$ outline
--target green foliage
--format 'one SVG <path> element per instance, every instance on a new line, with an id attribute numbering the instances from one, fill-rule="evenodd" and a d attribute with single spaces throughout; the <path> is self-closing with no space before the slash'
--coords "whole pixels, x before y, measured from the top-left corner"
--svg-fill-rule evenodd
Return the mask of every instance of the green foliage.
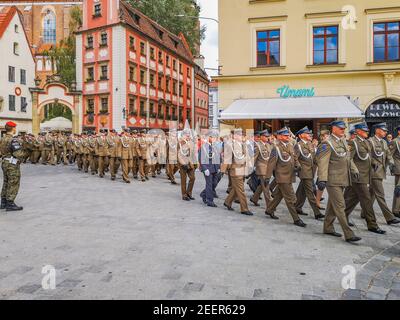
<path id="1" fill-rule="evenodd" d="M 200 6 L 193 0 L 126 0 L 127 2 L 171 32 L 177 35 L 182 32 L 188 42 L 193 54 L 197 54 L 198 47 L 205 36 L 206 27 L 200 28 L 198 17 L 200 14 Z M 184 17 L 179 17 L 176 15 L 184 15 Z"/>
<path id="2" fill-rule="evenodd" d="M 63 117 L 72 121 L 72 112 L 69 107 L 59 103 L 52 103 L 54 104 L 49 104 L 44 107 L 44 113 L 45 117 L 42 122 L 44 122 L 52 119 L 58 117 Z"/>
<path id="3" fill-rule="evenodd" d="M 61 82 L 69 86 L 70 86 L 72 82 L 76 81 L 76 66 L 75 62 L 76 56 L 75 47 L 76 49 L 75 37 L 74 32 L 76 32 L 82 24 L 82 13 L 81 9 L 77 6 L 70 8 L 70 11 L 69 36 L 62 40 L 60 42 L 57 46 L 53 47 L 46 53 L 52 60 L 53 66 L 55 66 L 57 73 L 61 77 Z"/>

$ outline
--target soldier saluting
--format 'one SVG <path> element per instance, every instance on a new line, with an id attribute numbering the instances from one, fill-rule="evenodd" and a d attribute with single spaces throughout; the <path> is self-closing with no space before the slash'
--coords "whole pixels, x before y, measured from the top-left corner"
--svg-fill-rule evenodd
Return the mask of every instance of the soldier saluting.
<path id="1" fill-rule="evenodd" d="M 6 135 L 0 140 L 0 153 L 2 157 L 3 185 L 1 195 L 1 204 L 0 209 L 6 209 L 6 211 L 19 211 L 24 209 L 16 205 L 14 201 L 18 193 L 20 185 L 20 164 L 24 157 L 24 152 L 20 143 L 15 136 L 16 130 L 16 124 L 10 121 L 5 124 Z"/>
<path id="2" fill-rule="evenodd" d="M 362 239 L 356 236 L 349 226 L 345 212 L 345 201 L 343 192 L 345 188 L 351 185 L 351 174 L 357 181 L 359 176 L 359 172 L 353 161 L 350 157 L 347 144 L 345 140 L 345 134 L 346 124 L 342 121 L 333 121 L 331 124 L 332 130 L 332 134 L 324 141 L 319 146 L 317 152 L 318 176 L 319 180 L 318 187 L 321 191 L 326 187 L 329 197 L 327 206 L 323 232 L 328 235 L 339 237 L 343 236 L 339 233 L 335 232 L 334 225 L 335 220 L 337 217 L 344 232 L 346 242 L 356 242 Z"/>

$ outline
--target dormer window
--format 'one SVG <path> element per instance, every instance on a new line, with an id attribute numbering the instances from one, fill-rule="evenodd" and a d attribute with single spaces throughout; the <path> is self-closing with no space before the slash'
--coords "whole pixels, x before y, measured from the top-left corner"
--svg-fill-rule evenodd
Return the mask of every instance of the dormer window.
<path id="1" fill-rule="evenodd" d="M 101 15 L 101 5 L 100 3 L 96 3 L 94 6 L 94 12 L 93 17 L 100 17 Z"/>

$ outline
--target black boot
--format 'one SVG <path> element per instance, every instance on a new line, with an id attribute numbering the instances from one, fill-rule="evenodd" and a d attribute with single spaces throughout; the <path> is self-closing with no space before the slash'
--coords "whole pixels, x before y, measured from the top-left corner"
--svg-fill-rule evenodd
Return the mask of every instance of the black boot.
<path id="1" fill-rule="evenodd" d="M 1 202 L 0 209 L 5 209 L 6 207 L 6 202 L 7 204 L 6 198 L 1 198 Z"/>
<path id="2" fill-rule="evenodd" d="M 20 207 L 15 204 L 14 201 L 7 201 L 6 207 L 6 211 L 19 211 L 23 210 L 23 207 Z"/>

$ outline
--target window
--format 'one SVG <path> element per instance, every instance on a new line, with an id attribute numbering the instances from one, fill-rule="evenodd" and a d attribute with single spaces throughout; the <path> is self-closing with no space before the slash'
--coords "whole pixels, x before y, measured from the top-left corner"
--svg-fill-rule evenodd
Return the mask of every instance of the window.
<path id="1" fill-rule="evenodd" d="M 182 98 L 183 96 L 183 84 L 181 83 L 179 83 L 179 94 Z"/>
<path id="2" fill-rule="evenodd" d="M 26 70 L 22 69 L 20 71 L 20 84 L 25 85 L 26 85 Z"/>
<path id="3" fill-rule="evenodd" d="M 106 65 L 102 65 L 101 67 L 101 71 L 100 80 L 107 80 L 108 78 L 108 66 Z"/>
<path id="4" fill-rule="evenodd" d="M 168 105 L 166 108 L 166 120 L 170 120 L 171 119 L 170 108 Z"/>
<path id="5" fill-rule="evenodd" d="M 101 108 L 100 112 L 103 113 L 108 113 L 108 97 L 103 97 L 105 98 L 101 98 Z"/>
<path id="6" fill-rule="evenodd" d="M 94 111 L 94 100 L 93 98 L 89 98 L 88 100 L 87 98 L 87 112 L 89 113 L 93 113 Z"/>
<path id="7" fill-rule="evenodd" d="M 94 81 L 94 69 L 93 67 L 89 67 L 87 70 L 87 81 Z"/>
<path id="8" fill-rule="evenodd" d="M 145 44 L 146 43 L 142 42 L 140 44 L 140 52 L 142 56 L 146 56 L 146 51 Z"/>
<path id="9" fill-rule="evenodd" d="M 190 99 L 191 95 L 191 89 L 189 86 L 187 89 L 187 98 Z"/>
<path id="10" fill-rule="evenodd" d="M 187 77 L 190 78 L 191 77 L 190 68 L 189 67 L 185 68 L 187 69 Z"/>
<path id="11" fill-rule="evenodd" d="M 323 27 L 313 27 L 313 65 L 324 64 L 338 64 L 338 26 L 325 26 Z"/>
<path id="12" fill-rule="evenodd" d="M 43 23 L 43 42 L 46 43 L 56 43 L 56 18 L 55 13 L 50 10 L 47 10 L 47 12 L 44 18 Z"/>
<path id="13" fill-rule="evenodd" d="M 158 61 L 159 63 L 163 63 L 163 55 L 161 51 L 159 51 L 158 54 Z"/>
<path id="14" fill-rule="evenodd" d="M 275 66 L 280 65 L 280 30 L 269 30 L 265 31 L 257 31 L 257 66 Z"/>
<path id="15" fill-rule="evenodd" d="M 14 42 L 13 47 L 13 52 L 15 55 L 19 55 L 19 44 L 16 42 Z"/>
<path id="16" fill-rule="evenodd" d="M 130 37 L 129 43 L 130 49 L 135 50 L 135 38 L 131 36 Z"/>
<path id="17" fill-rule="evenodd" d="M 27 111 L 27 102 L 26 97 L 21 97 L 21 112 L 26 113 Z"/>
<path id="18" fill-rule="evenodd" d="M 163 78 L 159 73 L 158 78 L 158 87 L 159 89 L 163 89 Z"/>
<path id="19" fill-rule="evenodd" d="M 146 71 L 144 70 L 140 70 L 140 83 L 142 84 L 146 84 Z"/>
<path id="20" fill-rule="evenodd" d="M 16 99 L 15 95 L 9 95 L 9 111 L 15 111 L 15 104 L 16 100 L 15 97 Z"/>
<path id="21" fill-rule="evenodd" d="M 130 66 L 129 69 L 129 81 L 136 81 L 136 67 L 134 66 Z"/>
<path id="22" fill-rule="evenodd" d="M 179 63 L 179 70 L 180 74 L 184 74 L 183 73 L 182 63 Z"/>
<path id="23" fill-rule="evenodd" d="M 166 66 L 169 67 L 170 63 L 170 58 L 167 54 L 166 56 Z"/>
<path id="24" fill-rule="evenodd" d="M 163 105 L 159 104 L 158 107 L 158 117 L 159 119 L 163 119 L 164 117 L 163 109 Z"/>
<path id="25" fill-rule="evenodd" d="M 150 86 L 154 88 L 155 86 L 155 75 L 154 73 L 150 73 Z"/>
<path id="26" fill-rule="evenodd" d="M 173 62 L 173 70 L 176 71 L 177 69 L 177 61 L 175 60 L 171 61 Z"/>
<path id="27" fill-rule="evenodd" d="M 146 117 L 147 113 L 146 115 L 146 109 L 145 102 L 146 101 L 142 100 L 140 102 L 140 116 L 145 117 Z"/>
<path id="28" fill-rule="evenodd" d="M 150 56 L 151 60 L 155 60 L 155 48 L 154 47 L 150 47 Z"/>
<path id="29" fill-rule="evenodd" d="M 8 78 L 9 82 L 15 82 L 15 67 L 9 66 L 8 69 Z"/>
<path id="30" fill-rule="evenodd" d="M 166 81 L 166 92 L 168 92 L 169 94 L 170 90 L 170 79 L 167 78 Z"/>
<path id="31" fill-rule="evenodd" d="M 101 15 L 101 5 L 102 4 L 98 3 L 94 5 L 94 12 L 93 16 L 96 17 L 100 17 Z"/>
<path id="32" fill-rule="evenodd" d="M 173 82 L 173 95 L 177 95 L 177 83 L 174 79 Z"/>
<path id="33" fill-rule="evenodd" d="M 150 116 L 151 118 L 155 118 L 156 116 L 154 107 L 154 103 L 152 102 L 150 102 Z"/>
<path id="34" fill-rule="evenodd" d="M 108 36 L 107 32 L 103 32 L 102 34 L 101 32 L 101 37 L 100 46 L 107 46 L 108 44 Z"/>
<path id="35" fill-rule="evenodd" d="M 130 98 L 129 99 L 129 114 L 132 115 L 137 115 L 136 104 L 136 99 L 132 97 Z"/>
<path id="36" fill-rule="evenodd" d="M 382 23 L 374 23 L 373 31 L 374 33 L 374 62 L 396 61 L 400 61 L 400 22 L 386 22 Z"/>
<path id="37" fill-rule="evenodd" d="M 91 35 L 90 34 L 87 38 L 87 49 L 92 49 L 93 47 L 93 36 Z"/>
<path id="38" fill-rule="evenodd" d="M 15 33 L 19 33 L 19 27 L 16 23 L 14 26 L 14 29 Z"/>

